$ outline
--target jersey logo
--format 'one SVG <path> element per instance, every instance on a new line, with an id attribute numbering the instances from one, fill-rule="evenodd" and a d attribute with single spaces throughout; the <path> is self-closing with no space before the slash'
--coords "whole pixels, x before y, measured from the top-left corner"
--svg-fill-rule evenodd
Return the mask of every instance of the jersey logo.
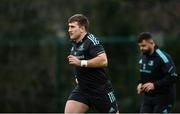
<path id="1" fill-rule="evenodd" d="M 112 106 L 109 111 L 109 113 L 111 113 L 115 111 L 115 110 Z"/>
<path id="2" fill-rule="evenodd" d="M 149 66 L 153 66 L 154 65 L 154 61 L 152 60 L 151 59 L 148 63 Z"/>
<path id="3" fill-rule="evenodd" d="M 140 59 L 139 62 L 139 64 L 142 64 L 142 59 Z"/>
<path id="4" fill-rule="evenodd" d="M 151 71 L 146 69 L 146 64 L 143 64 L 142 69 L 140 69 L 140 72 L 149 73 L 151 73 Z"/>
<path id="5" fill-rule="evenodd" d="M 163 113 L 168 113 L 167 109 L 165 109 L 164 108 Z"/>
<path id="6" fill-rule="evenodd" d="M 74 47 L 72 47 L 71 50 L 71 52 L 74 51 Z"/>
<path id="7" fill-rule="evenodd" d="M 77 52 L 74 52 L 75 57 L 77 54 Z"/>
<path id="8" fill-rule="evenodd" d="M 78 49 L 79 51 L 83 51 L 84 49 L 84 44 L 81 44 L 79 48 Z"/>
<path id="9" fill-rule="evenodd" d="M 151 71 L 150 70 L 142 69 L 140 69 L 140 72 L 149 73 L 150 75 Z"/>
<path id="10" fill-rule="evenodd" d="M 143 64 L 143 70 L 146 69 L 146 64 Z"/>
<path id="11" fill-rule="evenodd" d="M 81 56 L 76 56 L 77 58 L 81 60 L 86 58 L 85 57 L 84 55 L 79 55 Z"/>

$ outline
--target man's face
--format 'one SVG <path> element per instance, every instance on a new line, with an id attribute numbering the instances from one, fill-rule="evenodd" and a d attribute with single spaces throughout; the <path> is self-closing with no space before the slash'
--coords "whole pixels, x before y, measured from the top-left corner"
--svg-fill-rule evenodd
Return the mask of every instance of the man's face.
<path id="1" fill-rule="evenodd" d="M 71 22 L 73 23 L 69 23 L 68 26 L 69 27 L 68 30 L 70 37 L 71 40 L 77 40 L 81 37 L 82 31 L 82 26 L 81 28 L 78 24 L 78 22 Z"/>
<path id="2" fill-rule="evenodd" d="M 154 46 L 154 44 L 150 41 L 143 40 L 142 42 L 138 43 L 138 44 L 140 50 L 143 55 L 150 55 L 152 53 Z"/>

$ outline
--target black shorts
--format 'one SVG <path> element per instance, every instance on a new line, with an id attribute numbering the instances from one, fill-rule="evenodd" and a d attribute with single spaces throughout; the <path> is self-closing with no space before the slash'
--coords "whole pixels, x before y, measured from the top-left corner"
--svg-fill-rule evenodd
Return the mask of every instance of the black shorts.
<path id="1" fill-rule="evenodd" d="M 84 91 L 81 90 L 79 86 L 76 86 L 75 88 L 70 95 L 68 99 L 69 100 L 73 100 L 83 103 L 87 105 L 91 108 L 93 108 L 97 111 L 103 113 L 116 113 L 118 110 L 118 108 L 115 96 L 114 97 L 114 92 L 112 88 L 111 84 L 105 84 L 104 86 L 99 89 L 101 90 L 94 91 L 90 93 L 88 90 L 88 92 Z"/>

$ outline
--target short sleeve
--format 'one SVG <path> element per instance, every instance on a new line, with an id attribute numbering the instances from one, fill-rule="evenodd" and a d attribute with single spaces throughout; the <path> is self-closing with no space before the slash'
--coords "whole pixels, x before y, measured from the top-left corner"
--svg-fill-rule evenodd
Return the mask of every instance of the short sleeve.
<path id="1" fill-rule="evenodd" d="M 89 49 L 89 53 L 92 57 L 96 57 L 98 55 L 102 53 L 105 53 L 105 51 L 103 47 L 100 43 L 96 44 L 91 43 Z"/>

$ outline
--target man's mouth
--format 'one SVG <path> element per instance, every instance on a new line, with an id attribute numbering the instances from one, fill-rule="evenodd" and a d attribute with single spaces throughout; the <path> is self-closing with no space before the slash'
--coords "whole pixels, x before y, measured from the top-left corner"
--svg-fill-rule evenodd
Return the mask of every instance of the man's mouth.
<path id="1" fill-rule="evenodd" d="M 74 35 L 72 34 L 74 33 L 69 33 L 70 36 Z"/>

